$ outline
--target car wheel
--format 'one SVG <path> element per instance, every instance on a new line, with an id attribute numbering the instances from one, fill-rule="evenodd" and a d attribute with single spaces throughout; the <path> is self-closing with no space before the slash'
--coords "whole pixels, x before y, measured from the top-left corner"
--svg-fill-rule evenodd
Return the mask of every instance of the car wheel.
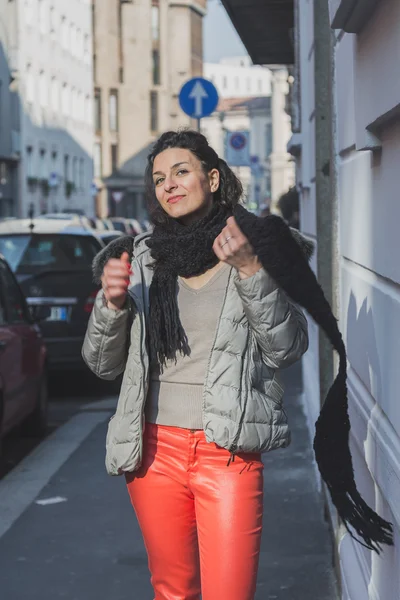
<path id="1" fill-rule="evenodd" d="M 22 434 L 28 437 L 42 437 L 47 432 L 48 418 L 48 386 L 46 373 L 44 373 L 41 379 L 37 396 L 37 398 L 34 410 L 23 423 L 22 430 Z"/>

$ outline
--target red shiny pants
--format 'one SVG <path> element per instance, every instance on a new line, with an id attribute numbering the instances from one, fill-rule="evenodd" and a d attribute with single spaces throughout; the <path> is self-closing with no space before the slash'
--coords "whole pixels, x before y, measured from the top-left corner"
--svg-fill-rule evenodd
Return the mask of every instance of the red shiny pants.
<path id="1" fill-rule="evenodd" d="M 228 466 L 229 452 L 212 443 L 206 443 L 204 431 L 146 424 L 144 439 L 143 464 L 137 472 L 126 474 L 128 491 L 140 525 L 148 555 L 150 572 L 156 600 L 199 600 L 202 593 L 202 600 L 254 600 L 262 525 L 263 490 L 263 465 L 259 454 L 238 454 Z"/>

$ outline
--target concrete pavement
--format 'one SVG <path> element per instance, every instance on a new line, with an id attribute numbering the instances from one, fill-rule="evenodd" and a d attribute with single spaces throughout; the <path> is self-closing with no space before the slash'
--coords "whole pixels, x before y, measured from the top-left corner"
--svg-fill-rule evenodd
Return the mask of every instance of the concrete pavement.
<path id="1" fill-rule="evenodd" d="M 104 401 L 96 411 L 94 406 L 74 418 L 38 449 L 39 456 L 29 457 L 0 484 L 0 596 L 2 600 L 149 600 L 153 598 L 148 573 L 146 556 L 140 532 L 122 478 L 109 478 L 104 471 L 104 442 L 110 402 Z M 264 455 L 265 471 L 265 517 L 256 600 L 337 600 L 329 534 L 316 484 L 311 448 L 299 399 L 298 368 L 288 371 L 286 405 L 292 429 L 292 444 L 288 449 Z"/>

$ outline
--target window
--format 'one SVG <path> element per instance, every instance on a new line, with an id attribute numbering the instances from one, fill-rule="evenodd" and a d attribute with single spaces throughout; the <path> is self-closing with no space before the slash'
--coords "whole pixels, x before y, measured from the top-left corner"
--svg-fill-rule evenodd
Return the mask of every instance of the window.
<path id="1" fill-rule="evenodd" d="M 270 196 L 271 194 L 271 176 L 269 172 L 267 172 L 265 180 L 265 192 L 267 196 Z"/>
<path id="2" fill-rule="evenodd" d="M 49 14 L 49 22 L 50 34 L 51 32 L 53 38 L 55 37 L 56 31 L 56 30 L 55 9 L 53 5 L 50 9 Z"/>
<path id="3" fill-rule="evenodd" d="M 84 93 L 80 92 L 78 94 L 78 118 L 80 121 L 84 121 L 84 99 L 83 94 Z"/>
<path id="4" fill-rule="evenodd" d="M 225 91 L 227 87 L 227 77 L 225 76 L 223 76 L 222 82 L 222 86 Z"/>
<path id="5" fill-rule="evenodd" d="M 266 143 L 265 150 L 265 155 L 267 159 L 273 151 L 272 123 L 267 123 L 265 133 L 265 145 Z"/>
<path id="6" fill-rule="evenodd" d="M 0 273 L 1 287 L 4 291 L 4 295 L 7 311 L 7 322 L 13 324 L 30 322 L 27 314 L 25 302 L 19 287 L 9 269 L 3 261 L 0 261 Z"/>
<path id="7" fill-rule="evenodd" d="M 6 323 L 6 319 L 5 302 L 0 293 L 0 326 L 2 326 Z M 1 280 L 0 282 L 1 284 Z"/>
<path id="8" fill-rule="evenodd" d="M 83 44 L 82 39 L 82 33 L 80 29 L 78 28 L 76 32 L 76 51 L 75 53 L 77 57 L 81 58 L 83 54 L 83 50 L 82 48 Z"/>
<path id="9" fill-rule="evenodd" d="M 64 116 L 68 116 L 69 112 L 70 104 L 70 98 L 69 89 L 66 83 L 63 84 L 62 93 L 62 112 Z"/>
<path id="10" fill-rule="evenodd" d="M 53 177 L 57 177 L 56 181 L 51 185 L 55 186 L 58 185 L 58 154 L 56 150 L 53 150 L 51 154 L 51 172 L 53 175 Z"/>
<path id="11" fill-rule="evenodd" d="M 64 155 L 64 182 L 70 181 L 69 180 L 69 155 L 65 154 L 67 155 Z"/>
<path id="12" fill-rule="evenodd" d="M 156 85 L 160 85 L 160 52 L 158 48 L 154 48 L 152 52 L 152 56 L 153 76 L 153 84 Z"/>
<path id="13" fill-rule="evenodd" d="M 15 273 L 38 273 L 44 269 L 57 271 L 65 269 L 70 270 L 83 268 L 87 270 L 95 256 L 101 248 L 99 244 L 94 237 L 69 234 L 49 234 L 21 235 L 15 236 L 11 235 L 0 237 L 0 252 L 4 253 L 6 260 L 10 259 L 10 263 Z"/>
<path id="14" fill-rule="evenodd" d="M 69 42 L 68 46 L 71 53 L 74 55 L 76 54 L 76 30 L 74 24 L 71 23 L 69 29 Z"/>
<path id="15" fill-rule="evenodd" d="M 68 26 L 67 21 L 65 16 L 64 15 L 61 19 L 61 40 L 62 46 L 66 51 L 68 48 Z"/>
<path id="16" fill-rule="evenodd" d="M 84 45 L 83 50 L 84 55 L 85 63 L 90 63 L 90 54 L 89 39 L 89 35 L 87 34 L 84 36 L 83 47 Z"/>
<path id="17" fill-rule="evenodd" d="M 158 95 L 156 91 L 151 91 L 150 94 L 150 128 L 152 132 L 157 132 L 158 130 Z"/>
<path id="18" fill-rule="evenodd" d="M 91 97 L 87 95 L 85 98 L 85 120 L 88 125 L 92 125 L 92 102 Z"/>
<path id="19" fill-rule="evenodd" d="M 111 147 L 111 166 L 113 174 L 117 169 L 118 167 L 118 145 L 116 144 L 112 144 Z"/>
<path id="20" fill-rule="evenodd" d="M 251 89 L 251 81 L 250 77 L 247 77 L 246 83 L 247 85 L 247 91 L 249 91 L 250 93 Z"/>
<path id="21" fill-rule="evenodd" d="M 33 0 L 25 0 L 24 13 L 25 11 L 25 21 L 28 26 L 32 26 L 34 22 L 33 16 L 34 14 Z"/>
<path id="22" fill-rule="evenodd" d="M 110 131 L 114 132 L 118 131 L 118 94 L 117 90 L 111 90 L 109 97 L 109 127 Z"/>
<path id="23" fill-rule="evenodd" d="M 78 159 L 75 157 L 73 157 L 72 162 L 72 181 L 74 184 L 77 189 L 78 187 Z"/>
<path id="24" fill-rule="evenodd" d="M 26 150 L 26 162 L 27 167 L 26 169 L 28 178 L 29 177 L 33 177 L 35 176 L 34 169 L 34 161 L 33 148 L 29 145 Z"/>
<path id="25" fill-rule="evenodd" d="M 48 102 L 48 97 L 47 82 L 45 74 L 43 70 L 42 70 L 39 75 L 39 98 L 41 107 L 46 107 Z"/>
<path id="26" fill-rule="evenodd" d="M 82 157 L 79 162 L 79 181 L 80 189 L 83 191 L 85 187 L 85 181 L 84 174 L 85 176 L 84 169 L 84 160 Z"/>
<path id="27" fill-rule="evenodd" d="M 72 87 L 71 94 L 71 114 L 74 119 L 78 118 L 77 117 L 77 92 L 74 87 L 73 89 Z"/>
<path id="28" fill-rule="evenodd" d="M 39 25 L 40 33 L 44 35 L 47 33 L 47 0 L 39 0 L 39 9 L 38 13 L 39 19 Z"/>
<path id="29" fill-rule="evenodd" d="M 56 113 L 59 109 L 59 88 L 58 83 L 55 77 L 53 77 L 51 81 L 51 102 L 52 108 Z"/>
<path id="30" fill-rule="evenodd" d="M 26 82 L 27 87 L 26 92 L 27 98 L 27 102 L 30 104 L 34 104 L 35 100 L 35 84 L 33 75 L 32 66 L 28 64 L 27 69 L 27 84 Z"/>
<path id="31" fill-rule="evenodd" d="M 99 143 L 95 143 L 94 148 L 94 154 L 93 158 L 94 162 L 94 175 L 97 179 L 102 177 L 102 157 L 101 144 Z"/>
<path id="32" fill-rule="evenodd" d="M 43 149 L 40 150 L 39 159 L 39 179 L 44 180 L 42 179 L 47 179 L 46 164 L 46 151 Z"/>
<path id="33" fill-rule="evenodd" d="M 152 0 L 152 10 L 151 15 L 152 23 L 151 21 L 152 33 L 152 40 L 154 41 L 158 41 L 160 37 L 160 17 L 159 0 Z"/>

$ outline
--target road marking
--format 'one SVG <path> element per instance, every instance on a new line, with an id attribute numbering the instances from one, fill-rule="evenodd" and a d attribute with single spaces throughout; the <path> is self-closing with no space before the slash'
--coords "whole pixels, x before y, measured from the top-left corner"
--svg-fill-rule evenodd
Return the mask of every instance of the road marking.
<path id="1" fill-rule="evenodd" d="M 67 502 L 67 498 L 58 496 L 57 496 L 49 498 L 36 500 L 35 503 L 39 505 L 44 506 L 56 504 L 64 502 Z"/>
<path id="2" fill-rule="evenodd" d="M 99 412 L 81 413 L 74 416 L 45 440 L 0 482 L 0 539 L 13 524 L 33 502 L 50 479 L 61 467 L 97 426 L 109 419 L 110 412 Z"/>

